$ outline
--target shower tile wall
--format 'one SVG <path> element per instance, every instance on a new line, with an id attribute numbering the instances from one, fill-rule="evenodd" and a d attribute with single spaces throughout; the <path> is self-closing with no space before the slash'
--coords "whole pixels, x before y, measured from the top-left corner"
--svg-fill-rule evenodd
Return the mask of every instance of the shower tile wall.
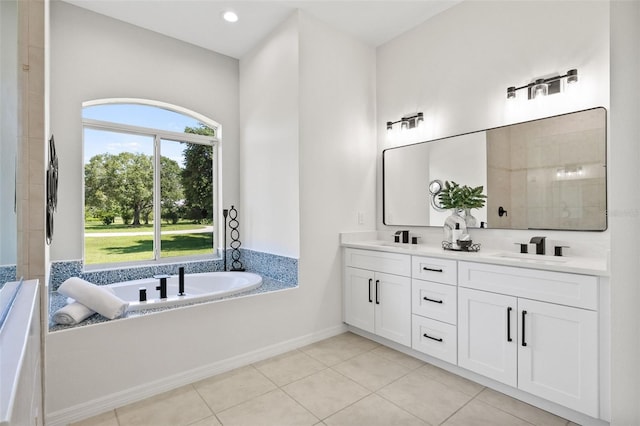
<path id="1" fill-rule="evenodd" d="M 546 128 L 542 129 L 539 121 L 512 127 L 494 129 L 487 132 L 487 152 L 492 161 L 488 168 L 488 190 L 492 195 L 488 211 L 497 211 L 498 206 L 508 206 L 508 215 L 500 220 L 507 227 L 522 229 L 532 228 L 579 229 L 603 229 L 605 225 L 602 213 L 606 206 L 605 189 L 605 179 L 606 169 L 601 165 L 605 154 L 602 142 L 606 130 L 597 123 L 593 128 L 585 128 L 585 118 L 577 117 L 573 121 L 563 120 L 563 129 L 556 129 L 557 120 L 545 120 Z"/>
<path id="2" fill-rule="evenodd" d="M 18 254 L 17 275 L 45 282 L 47 249 L 45 241 L 45 149 L 46 145 L 45 114 L 45 68 L 44 64 L 45 52 L 45 2 L 34 0 L 19 1 L 19 57 L 21 68 L 19 79 L 20 85 L 21 125 L 19 129 L 19 171 L 16 184 L 18 213 L 17 218 L 17 237 Z"/>

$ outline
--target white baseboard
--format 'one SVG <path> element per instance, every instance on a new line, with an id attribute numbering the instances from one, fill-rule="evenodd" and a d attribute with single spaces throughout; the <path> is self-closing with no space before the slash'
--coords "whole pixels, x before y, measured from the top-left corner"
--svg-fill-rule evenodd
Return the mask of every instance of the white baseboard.
<path id="1" fill-rule="evenodd" d="M 272 345 L 247 353 L 213 363 L 138 386 L 131 388 L 51 413 L 47 413 L 45 425 L 50 426 L 62 426 L 88 418 L 153 396 L 219 374 L 275 356 L 333 336 L 347 331 L 347 326 L 340 325 Z"/>

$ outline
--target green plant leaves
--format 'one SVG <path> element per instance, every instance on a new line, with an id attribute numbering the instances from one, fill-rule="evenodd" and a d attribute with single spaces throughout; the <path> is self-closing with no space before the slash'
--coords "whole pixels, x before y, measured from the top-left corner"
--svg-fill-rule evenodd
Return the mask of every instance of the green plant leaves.
<path id="1" fill-rule="evenodd" d="M 461 186 L 457 183 L 453 181 L 446 181 L 444 187 L 438 196 L 441 206 L 448 209 L 467 209 L 480 208 L 484 206 L 487 198 L 483 193 L 483 186 L 480 186 L 473 188 L 466 185 Z"/>

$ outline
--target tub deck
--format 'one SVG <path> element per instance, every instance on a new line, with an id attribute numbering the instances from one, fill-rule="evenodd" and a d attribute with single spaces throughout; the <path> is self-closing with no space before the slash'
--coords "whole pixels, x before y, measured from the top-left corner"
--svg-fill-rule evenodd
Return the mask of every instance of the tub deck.
<path id="1" fill-rule="evenodd" d="M 129 318 L 141 316 L 152 313 L 206 303 L 216 303 L 225 300 L 242 297 L 283 290 L 297 287 L 297 283 L 288 283 L 262 276 L 262 284 L 258 288 L 251 290 L 234 294 L 213 300 L 200 301 L 196 301 L 177 306 L 171 306 L 159 307 L 151 309 L 145 309 L 134 311 L 129 311 L 121 318 Z M 57 324 L 52 321 L 53 313 L 67 304 L 67 297 L 60 294 L 56 291 L 50 293 L 49 308 L 49 331 L 53 332 L 72 328 L 118 320 L 110 320 L 98 314 L 95 314 L 78 324 L 74 325 L 65 325 Z"/>

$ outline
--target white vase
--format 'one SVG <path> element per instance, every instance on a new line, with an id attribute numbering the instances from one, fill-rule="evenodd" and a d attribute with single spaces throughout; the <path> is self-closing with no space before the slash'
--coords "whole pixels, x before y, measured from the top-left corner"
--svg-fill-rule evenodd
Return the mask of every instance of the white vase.
<path id="1" fill-rule="evenodd" d="M 477 224 L 478 224 L 477 220 L 471 213 L 470 209 L 466 209 L 464 210 L 465 214 L 464 218 L 466 225 L 467 228 L 474 228 L 478 226 Z"/>
<path id="2" fill-rule="evenodd" d="M 453 230 L 456 229 L 456 224 L 459 224 L 459 228 L 462 234 L 467 234 L 467 226 L 464 219 L 460 214 L 462 211 L 458 209 L 452 209 L 450 215 L 445 219 L 444 228 L 444 241 L 454 244 L 453 237 L 452 239 Z"/>

